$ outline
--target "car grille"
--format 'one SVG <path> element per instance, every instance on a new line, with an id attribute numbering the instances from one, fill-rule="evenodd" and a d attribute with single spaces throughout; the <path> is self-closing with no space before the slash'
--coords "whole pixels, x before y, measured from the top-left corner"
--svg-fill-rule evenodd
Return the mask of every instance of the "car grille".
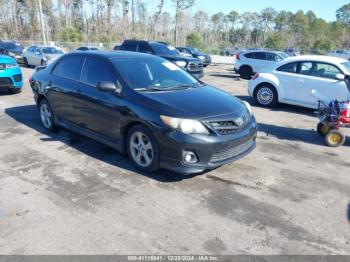
<path id="1" fill-rule="evenodd" d="M 190 62 L 188 65 L 188 71 L 192 72 L 195 71 L 202 71 L 203 69 L 203 65 L 202 63 Z"/>
<path id="2" fill-rule="evenodd" d="M 218 151 L 213 154 L 210 160 L 210 163 L 214 163 L 213 164 L 221 162 L 238 156 L 249 150 L 254 144 L 254 140 L 250 140 L 246 142 L 245 143 L 227 148 L 223 150 Z"/>
<path id="3" fill-rule="evenodd" d="M 16 75 L 13 76 L 13 77 L 16 83 L 17 82 L 21 82 L 22 80 L 22 75 L 20 74 Z"/>
<path id="4" fill-rule="evenodd" d="M 13 84 L 10 78 L 9 78 L 4 77 L 0 78 L 0 86 L 8 86 Z"/>
<path id="5" fill-rule="evenodd" d="M 222 135 L 227 135 L 235 133 L 239 131 L 247 125 L 249 121 L 250 117 L 248 111 L 241 119 L 241 124 L 238 123 L 237 119 L 221 121 L 211 121 L 208 123 L 209 125 L 217 134 Z"/>

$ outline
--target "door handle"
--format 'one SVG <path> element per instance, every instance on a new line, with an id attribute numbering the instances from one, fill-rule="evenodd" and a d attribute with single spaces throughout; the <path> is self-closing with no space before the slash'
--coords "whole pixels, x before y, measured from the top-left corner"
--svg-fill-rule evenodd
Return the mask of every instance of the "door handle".
<path id="1" fill-rule="evenodd" d="M 302 79 L 298 79 L 298 82 L 303 83 L 304 83 L 304 80 Z"/>

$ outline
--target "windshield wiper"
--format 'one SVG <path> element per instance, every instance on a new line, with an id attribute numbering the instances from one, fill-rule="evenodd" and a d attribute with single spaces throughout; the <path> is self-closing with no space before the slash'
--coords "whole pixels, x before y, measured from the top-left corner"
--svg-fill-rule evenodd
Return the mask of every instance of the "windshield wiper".
<path id="1" fill-rule="evenodd" d="M 148 86 L 150 87 L 139 88 L 133 89 L 136 91 L 144 92 L 155 91 L 165 91 L 165 89 L 164 88 L 160 88 L 153 86 Z"/>
<path id="2" fill-rule="evenodd" d="M 198 83 L 194 84 L 182 84 L 167 88 L 170 89 L 174 90 L 179 89 L 194 88 L 195 88 L 205 85 L 201 83 Z"/>

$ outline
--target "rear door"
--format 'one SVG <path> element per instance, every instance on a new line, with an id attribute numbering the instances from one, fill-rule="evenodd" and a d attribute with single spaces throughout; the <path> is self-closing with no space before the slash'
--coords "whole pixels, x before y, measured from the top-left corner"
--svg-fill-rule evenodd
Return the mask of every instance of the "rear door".
<path id="1" fill-rule="evenodd" d="M 113 67 L 108 60 L 107 62 L 105 59 L 91 56 L 87 56 L 85 59 L 82 71 L 81 78 L 82 85 L 75 99 L 75 102 L 79 109 L 77 113 L 79 116 L 79 125 L 82 127 L 100 135 L 107 139 L 115 141 L 118 135 L 119 125 L 119 110 L 122 100 L 115 93 L 98 91 L 97 87 L 97 83 L 103 81 L 112 82 L 117 86 L 117 76 L 113 69 Z"/>
<path id="2" fill-rule="evenodd" d="M 47 88 L 48 90 L 47 96 L 53 111 L 57 117 L 58 117 L 62 120 L 70 122 L 75 123 L 77 118 L 76 111 L 76 106 L 74 102 L 74 97 L 81 84 L 79 83 L 80 77 L 82 61 L 82 57 L 79 55 L 71 55 L 63 58 L 56 64 L 51 73 L 50 81 Z"/>
<path id="3" fill-rule="evenodd" d="M 254 72 L 259 72 L 267 65 L 266 56 L 266 52 L 254 52 L 243 55 L 248 59 L 247 64 L 251 66 L 252 67 Z"/>

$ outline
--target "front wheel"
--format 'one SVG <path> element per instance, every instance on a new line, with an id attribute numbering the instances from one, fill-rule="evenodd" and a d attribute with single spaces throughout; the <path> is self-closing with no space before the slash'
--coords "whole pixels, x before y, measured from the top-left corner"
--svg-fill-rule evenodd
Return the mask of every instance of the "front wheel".
<path id="1" fill-rule="evenodd" d="M 329 131 L 325 138 L 325 142 L 327 146 L 332 147 L 337 147 L 342 146 L 345 142 L 346 138 L 344 134 L 338 130 L 333 130 Z"/>
<path id="2" fill-rule="evenodd" d="M 278 102 L 278 96 L 277 92 L 275 88 L 269 84 L 263 84 L 259 86 L 258 86 L 254 92 L 254 97 L 256 101 L 260 106 L 267 107 L 275 107 Z"/>
<path id="3" fill-rule="evenodd" d="M 42 99 L 39 105 L 39 112 L 41 121 L 44 128 L 50 131 L 55 131 L 54 116 L 54 114 L 47 100 L 46 99 Z"/>
<path id="4" fill-rule="evenodd" d="M 149 172 L 149 173 L 157 171 L 159 168 L 159 153 L 158 144 L 152 133 L 149 129 L 142 125 L 137 125 L 132 128 L 128 133 L 127 140 L 127 152 L 129 157 L 135 166 L 140 170 L 144 172 Z"/>

